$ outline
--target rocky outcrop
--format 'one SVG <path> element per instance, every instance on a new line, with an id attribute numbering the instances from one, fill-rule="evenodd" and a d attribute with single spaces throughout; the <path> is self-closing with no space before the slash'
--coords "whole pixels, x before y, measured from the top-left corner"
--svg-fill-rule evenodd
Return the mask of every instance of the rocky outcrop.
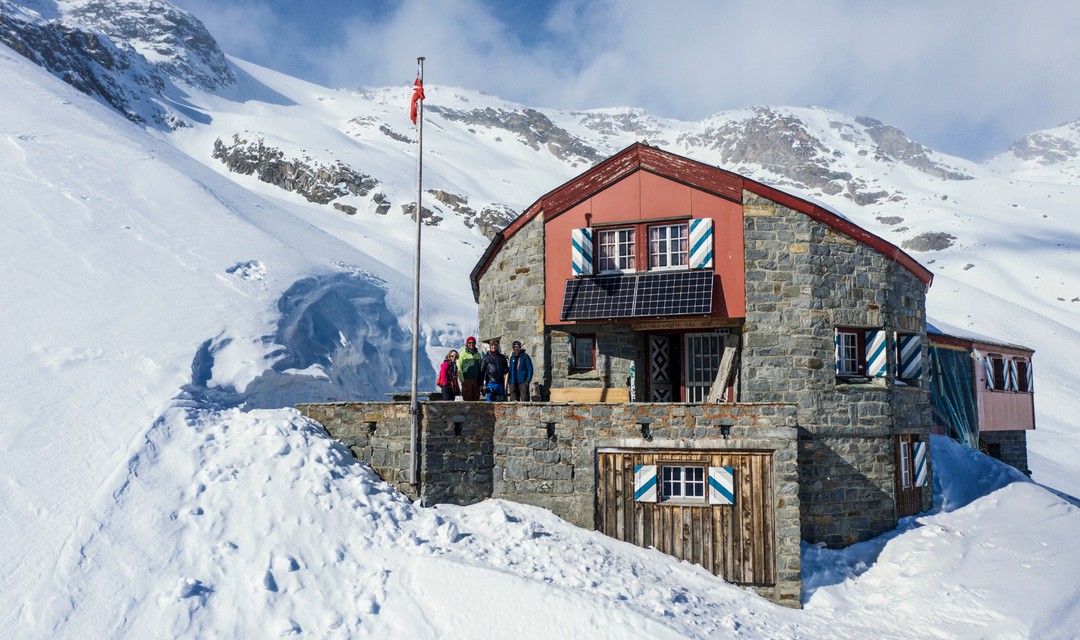
<path id="1" fill-rule="evenodd" d="M 758 165 L 770 172 L 787 178 L 801 187 L 820 190 L 829 195 L 845 192 L 851 197 L 859 193 L 862 185 L 852 182 L 853 176 L 848 172 L 831 169 L 831 150 L 809 132 L 804 123 L 795 116 L 765 107 L 755 107 L 753 117 L 737 120 L 723 120 L 707 126 L 699 133 L 685 134 L 678 139 L 679 144 L 701 147 L 720 151 L 723 166 Z"/>
<path id="2" fill-rule="evenodd" d="M 262 138 L 251 141 L 234 134 L 232 144 L 226 145 L 220 138 L 215 141 L 212 156 L 226 165 L 230 171 L 245 175 L 255 175 L 259 180 L 301 195 L 310 202 L 325 204 L 344 196 L 365 196 L 380 183 L 374 178 L 356 171 L 339 162 L 329 165 L 324 165 L 309 158 L 286 158 L 284 152 L 274 147 L 267 146 Z"/>
<path id="3" fill-rule="evenodd" d="M 208 91 L 235 84 L 236 78 L 218 44 L 200 21 L 189 13 L 161 0 L 68 0 L 58 5 L 65 10 L 65 20 L 81 25 L 95 32 L 103 34 L 119 46 L 129 46 L 172 79 Z"/>
<path id="4" fill-rule="evenodd" d="M 1011 155 L 1021 160 L 1032 161 L 1042 165 L 1062 164 L 1080 158 L 1080 119 L 1054 129 L 1032 133 L 1013 143 L 1006 153 Z"/>
<path id="5" fill-rule="evenodd" d="M 0 41 L 82 92 L 100 100 L 136 123 L 172 130 L 190 125 L 172 106 L 168 95 L 174 81 L 209 91 L 235 83 L 236 79 L 224 56 L 202 23 L 186 12 L 160 0 L 66 0 L 22 6 L 6 0 L 0 0 Z"/>
<path id="6" fill-rule="evenodd" d="M 932 251 L 939 251 L 947 248 L 953 245 L 956 237 L 950 234 L 942 232 L 927 232 L 906 240 L 901 243 L 901 247 L 906 250 L 921 252 Z"/>
<path id="7" fill-rule="evenodd" d="M 129 49 L 121 50 L 113 42 L 99 34 L 55 19 L 47 20 L 5 0 L 0 0 L 0 41 L 78 90 L 101 101 L 137 124 L 155 123 L 173 128 L 181 125 L 178 118 L 157 105 L 147 104 L 147 97 L 164 91 L 166 82 L 159 72 L 142 57 Z"/>
<path id="8" fill-rule="evenodd" d="M 885 124 L 872 118 L 858 117 L 855 122 L 865 127 L 866 134 L 875 142 L 877 159 L 887 161 L 891 160 L 903 163 L 931 176 L 951 180 L 968 180 L 972 177 L 955 169 L 936 162 L 930 156 L 930 152 L 920 144 L 911 140 L 899 129 Z"/>
<path id="9" fill-rule="evenodd" d="M 429 190 L 428 192 L 439 202 L 460 215 L 464 224 L 468 228 L 476 228 L 486 237 L 491 239 L 517 216 L 514 211 L 505 205 L 494 205 L 482 208 L 479 212 L 468 206 L 468 197 L 441 190 Z"/>
<path id="10" fill-rule="evenodd" d="M 526 107 L 518 111 L 488 108 L 466 111 L 433 105 L 425 107 L 425 113 L 436 114 L 447 120 L 459 122 L 469 125 L 501 129 L 513 134 L 524 144 L 535 150 L 545 149 L 558 159 L 574 164 L 581 163 L 592 164 L 602 159 L 603 155 L 585 141 L 560 128 L 549 118 L 535 109 Z"/>

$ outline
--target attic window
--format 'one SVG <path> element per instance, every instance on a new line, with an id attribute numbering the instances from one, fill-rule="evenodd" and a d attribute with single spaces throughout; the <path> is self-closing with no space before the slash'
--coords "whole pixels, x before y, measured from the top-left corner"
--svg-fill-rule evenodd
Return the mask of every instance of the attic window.
<path id="1" fill-rule="evenodd" d="M 688 225 L 684 224 L 664 225 L 653 226 L 648 228 L 649 246 L 649 269 L 682 268 L 687 267 L 688 253 Z"/>
<path id="2" fill-rule="evenodd" d="M 598 267 L 599 273 L 608 273 L 631 272 L 635 271 L 635 235 L 633 227 L 624 229 L 604 230 L 597 233 Z"/>

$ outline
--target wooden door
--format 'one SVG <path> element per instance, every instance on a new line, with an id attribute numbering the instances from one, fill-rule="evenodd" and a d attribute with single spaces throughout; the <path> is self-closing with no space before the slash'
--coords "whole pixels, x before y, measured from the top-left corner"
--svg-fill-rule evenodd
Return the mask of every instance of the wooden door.
<path id="1" fill-rule="evenodd" d="M 922 492 L 925 487 L 927 470 L 926 451 L 927 443 L 921 441 L 920 436 L 915 434 L 896 435 L 894 460 L 896 468 L 896 503 L 897 517 L 900 518 L 920 513 L 922 509 Z"/>
<path id="2" fill-rule="evenodd" d="M 643 547 L 652 547 L 680 559 L 699 564 L 731 583 L 762 586 L 776 584 L 775 518 L 772 482 L 772 454 L 767 452 L 694 451 L 690 450 L 601 450 L 597 455 L 598 482 L 596 512 L 596 529 L 608 535 Z M 734 473 L 733 504 L 711 505 L 704 501 L 694 504 L 678 500 L 663 500 L 653 503 L 635 501 L 634 474 L 637 465 L 688 465 L 712 467 L 731 467 Z"/>

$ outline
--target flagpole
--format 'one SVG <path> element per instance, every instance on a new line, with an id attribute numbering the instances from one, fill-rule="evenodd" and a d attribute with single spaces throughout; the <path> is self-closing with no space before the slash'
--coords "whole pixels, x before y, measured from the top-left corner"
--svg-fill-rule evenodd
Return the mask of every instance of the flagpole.
<path id="1" fill-rule="evenodd" d="M 410 410 L 412 421 L 410 440 L 409 484 L 415 487 L 418 485 L 418 464 L 419 460 L 417 448 L 420 425 L 418 399 L 418 362 L 419 340 L 420 290 L 422 185 L 423 119 L 423 100 L 417 100 L 418 147 L 416 177 L 417 191 L 415 211 L 415 238 L 413 324 L 411 396 Z M 421 87 L 423 83 L 423 68 L 425 57 L 417 57 L 418 77 Z"/>

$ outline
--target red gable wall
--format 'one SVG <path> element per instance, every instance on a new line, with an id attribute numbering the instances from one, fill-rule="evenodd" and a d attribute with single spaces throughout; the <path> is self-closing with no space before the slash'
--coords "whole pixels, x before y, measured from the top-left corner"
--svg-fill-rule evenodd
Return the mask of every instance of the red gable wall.
<path id="1" fill-rule="evenodd" d="M 546 291 L 545 322 L 550 325 L 559 325 L 565 281 L 572 276 L 571 255 L 571 230 L 588 227 L 605 227 L 614 223 L 632 224 L 636 222 L 668 219 L 672 222 L 686 221 L 692 218 L 711 218 L 713 222 L 714 246 L 714 271 L 719 277 L 714 289 L 713 317 L 722 318 L 744 317 L 745 313 L 745 298 L 742 205 L 738 203 L 644 170 L 637 170 L 613 184 L 593 194 L 569 209 L 545 219 L 545 257 Z M 638 227 L 638 271 L 644 270 L 647 253 L 642 253 L 644 228 Z"/>

